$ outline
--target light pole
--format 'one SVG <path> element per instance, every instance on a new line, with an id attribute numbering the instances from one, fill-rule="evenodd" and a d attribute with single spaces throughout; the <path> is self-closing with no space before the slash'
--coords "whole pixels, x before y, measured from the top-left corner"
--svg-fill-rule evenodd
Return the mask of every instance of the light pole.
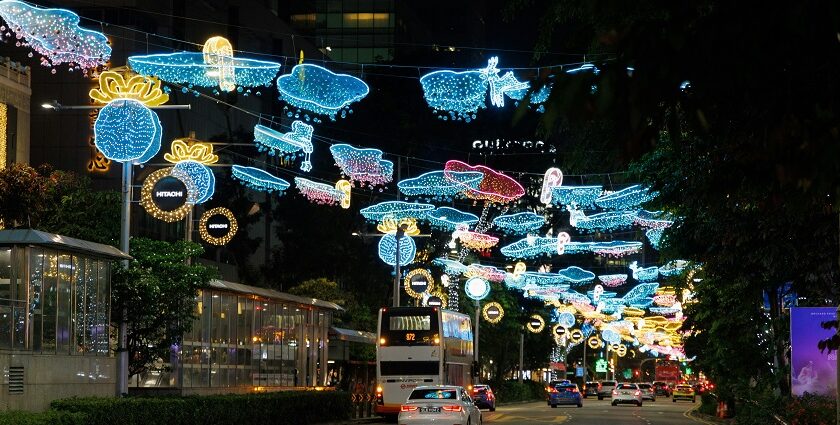
<path id="1" fill-rule="evenodd" d="M 522 374 L 524 361 L 524 332 L 520 331 L 520 336 L 519 359 L 519 364 L 518 383 L 522 385 Z"/>
<path id="2" fill-rule="evenodd" d="M 122 194 L 120 247 L 123 252 L 129 254 L 130 223 L 130 211 L 132 195 L 132 169 L 133 165 L 129 162 L 122 162 L 122 169 L 121 196 Z M 127 333 L 128 311 L 127 306 L 122 306 L 121 314 L 118 331 L 117 397 L 128 393 L 128 362 Z M 125 269 L 129 268 L 129 260 L 123 260 L 122 264 Z"/>
<path id="3" fill-rule="evenodd" d="M 400 304 L 400 264 L 401 260 L 400 249 L 400 240 L 405 234 L 407 228 L 407 224 L 402 224 L 397 227 L 395 237 L 396 235 L 395 253 L 394 278 L 393 307 L 398 307 Z"/>

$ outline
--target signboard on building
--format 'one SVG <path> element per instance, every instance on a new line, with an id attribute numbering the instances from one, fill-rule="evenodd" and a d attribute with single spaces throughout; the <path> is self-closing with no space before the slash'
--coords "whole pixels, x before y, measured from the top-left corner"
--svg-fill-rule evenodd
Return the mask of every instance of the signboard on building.
<path id="1" fill-rule="evenodd" d="M 792 394 L 800 397 L 806 392 L 813 394 L 833 396 L 837 384 L 836 351 L 830 354 L 826 351 L 821 352 L 817 345 L 819 341 L 831 337 L 835 331 L 831 329 L 823 329 L 820 323 L 836 319 L 836 307 L 799 308 L 794 306 L 791 310 L 791 354 Z"/>
<path id="2" fill-rule="evenodd" d="M 596 361 L 595 370 L 599 373 L 606 373 L 607 371 L 607 362 L 605 359 L 601 358 Z"/>
<path id="3" fill-rule="evenodd" d="M 681 373 L 680 366 L 678 362 L 670 361 L 660 361 L 662 360 L 656 362 L 655 371 L 655 380 L 660 381 L 678 381 L 681 377 Z"/>

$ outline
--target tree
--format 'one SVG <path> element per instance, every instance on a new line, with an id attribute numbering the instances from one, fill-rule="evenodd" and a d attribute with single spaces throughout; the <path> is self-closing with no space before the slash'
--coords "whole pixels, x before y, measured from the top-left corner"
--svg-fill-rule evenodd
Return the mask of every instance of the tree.
<path id="1" fill-rule="evenodd" d="M 130 245 L 132 258 L 128 269 L 115 268 L 112 283 L 112 323 L 120 322 L 123 309 L 127 308 L 129 321 L 128 328 L 129 376 L 144 372 L 155 362 L 168 358 L 172 344 L 180 344 L 182 336 L 191 329 L 196 310 L 195 298 L 197 291 L 217 275 L 215 270 L 198 264 L 190 264 L 186 262 L 202 253 L 201 245 L 187 241 L 167 242 L 141 238 L 133 238 Z"/>

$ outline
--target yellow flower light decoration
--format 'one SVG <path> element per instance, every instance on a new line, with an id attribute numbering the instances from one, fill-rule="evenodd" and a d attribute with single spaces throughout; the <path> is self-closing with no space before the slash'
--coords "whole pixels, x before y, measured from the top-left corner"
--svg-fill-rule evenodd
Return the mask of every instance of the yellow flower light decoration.
<path id="1" fill-rule="evenodd" d="M 238 229 L 238 224 L 233 214 L 229 209 L 222 207 L 218 207 L 206 211 L 201 217 L 199 223 L 199 232 L 202 239 L 211 244 L 220 246 L 228 243 L 235 235 Z M 221 237 L 214 237 L 206 231 L 207 223 L 211 217 L 216 215 L 223 215 L 229 220 L 230 224 L 227 234 Z"/>
<path id="2" fill-rule="evenodd" d="M 404 279 L 404 287 L 407 294 L 413 298 L 418 299 L 422 299 L 424 294 L 414 291 L 411 287 L 411 281 L 413 277 L 419 275 L 425 277 L 428 283 L 428 288 L 426 292 L 431 293 L 433 288 L 434 279 L 429 271 L 425 269 L 414 269 L 407 273 Z"/>
<path id="3" fill-rule="evenodd" d="M 495 324 L 500 322 L 504 316 L 504 310 L 499 303 L 494 301 L 486 304 L 482 307 L 482 316 L 484 320 L 491 324 Z M 488 314 L 488 310 L 492 307 L 498 308 L 499 314 L 497 318 L 491 318 Z"/>
<path id="4" fill-rule="evenodd" d="M 539 333 L 543 331 L 546 325 L 545 320 L 541 316 L 537 314 L 533 314 L 528 321 L 526 327 L 530 332 L 535 333 Z M 532 325 L 532 321 L 538 322 L 538 325 Z"/>
<path id="5" fill-rule="evenodd" d="M 171 152 L 165 153 L 164 159 L 171 163 L 176 163 L 189 160 L 197 162 L 206 165 L 218 163 L 219 156 L 213 153 L 213 145 L 193 138 L 180 138 L 174 140 L 171 144 Z"/>
<path id="6" fill-rule="evenodd" d="M 109 103 L 115 99 L 131 99 L 139 101 L 148 107 L 159 106 L 169 101 L 169 95 L 162 90 L 160 80 L 153 77 L 147 77 L 132 73 L 126 70 L 124 74 L 116 70 L 103 71 L 99 76 L 99 88 L 94 88 L 89 91 L 90 98 L 96 102 L 104 105 Z"/>
<path id="7" fill-rule="evenodd" d="M 398 228 L 403 225 L 406 225 L 405 236 L 415 236 L 420 234 L 420 230 L 417 227 L 417 220 L 414 218 L 404 218 L 400 220 L 396 220 L 392 218 L 384 218 L 381 223 L 377 225 L 377 230 L 385 234 L 396 234 Z"/>

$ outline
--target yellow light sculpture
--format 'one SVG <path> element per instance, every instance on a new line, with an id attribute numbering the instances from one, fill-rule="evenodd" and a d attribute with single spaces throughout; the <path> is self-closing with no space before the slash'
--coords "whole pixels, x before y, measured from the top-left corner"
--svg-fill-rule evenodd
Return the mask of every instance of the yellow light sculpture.
<path id="1" fill-rule="evenodd" d="M 142 186 L 140 203 L 149 214 L 158 219 L 168 222 L 173 222 L 181 220 L 186 217 L 193 205 L 188 202 L 176 209 L 171 211 L 163 211 L 155 204 L 152 198 L 152 194 L 154 186 L 157 182 L 165 177 L 170 176 L 174 167 L 167 167 L 152 172 L 145 180 Z"/>
<path id="2" fill-rule="evenodd" d="M 526 325 L 526 327 L 530 332 L 535 333 L 539 333 L 543 331 L 545 327 L 545 320 L 541 316 L 537 314 L 533 314 Z M 536 326 L 532 325 L 531 321 L 537 321 L 540 323 Z"/>
<path id="3" fill-rule="evenodd" d="M 513 275 L 517 278 L 523 273 L 526 271 L 526 264 L 523 262 L 517 262 L 514 267 Z"/>
<path id="4" fill-rule="evenodd" d="M 491 302 L 484 305 L 482 309 L 482 316 L 487 323 L 495 324 L 500 322 L 504 316 L 504 310 L 501 305 L 497 302 Z M 494 318 L 489 317 L 488 312 L 490 307 L 495 307 L 498 309 L 499 313 L 498 317 Z"/>
<path id="5" fill-rule="evenodd" d="M 169 100 L 169 95 L 162 91 L 160 82 L 157 78 L 138 75 L 126 70 L 124 75 L 118 71 L 112 70 L 101 72 L 99 79 L 99 88 L 95 88 L 89 91 L 89 96 L 96 102 L 104 105 L 115 99 L 131 99 L 136 100 L 149 107 L 162 105 Z"/>
<path id="6" fill-rule="evenodd" d="M 416 299 L 422 299 L 424 294 L 414 291 L 411 287 L 411 281 L 413 277 L 418 275 L 422 276 L 426 279 L 428 283 L 428 287 L 426 292 L 432 292 L 433 287 L 434 283 L 434 279 L 431 274 L 425 269 L 414 269 L 407 273 L 404 279 L 404 287 L 407 294 L 412 297 Z"/>
<path id="7" fill-rule="evenodd" d="M 231 91 L 236 88 L 235 81 L 235 71 L 232 44 L 226 38 L 219 36 L 215 36 L 208 39 L 203 46 L 203 51 L 204 62 L 209 65 L 207 75 L 216 78 L 219 82 L 219 86 L 222 91 Z"/>
<path id="8" fill-rule="evenodd" d="M 202 239 L 211 244 L 220 246 L 228 243 L 235 235 L 238 229 L 238 224 L 233 214 L 229 209 L 222 207 L 218 207 L 206 211 L 201 217 L 199 223 L 199 232 Z M 229 220 L 230 224 L 227 234 L 221 237 L 214 237 L 207 232 L 206 227 L 208 220 L 215 215 L 223 215 Z"/>
<path id="9" fill-rule="evenodd" d="M 182 161 L 191 160 L 206 165 L 217 163 L 219 159 L 218 155 L 213 153 L 213 145 L 202 141 L 191 138 L 180 138 L 174 140 L 171 144 L 171 151 L 164 155 L 165 160 L 172 163 L 177 163 Z"/>
<path id="10" fill-rule="evenodd" d="M 348 209 L 351 204 L 351 194 L 352 184 L 347 180 L 341 180 L 336 181 L 335 188 L 342 193 L 340 205 L 343 209 Z"/>
<path id="11" fill-rule="evenodd" d="M 398 221 L 392 218 L 384 218 L 381 223 L 377 225 L 377 230 L 386 234 L 396 234 L 397 229 L 402 225 L 406 225 L 405 236 L 415 236 L 420 234 L 420 230 L 417 227 L 417 220 L 414 218 L 404 218 Z"/>

